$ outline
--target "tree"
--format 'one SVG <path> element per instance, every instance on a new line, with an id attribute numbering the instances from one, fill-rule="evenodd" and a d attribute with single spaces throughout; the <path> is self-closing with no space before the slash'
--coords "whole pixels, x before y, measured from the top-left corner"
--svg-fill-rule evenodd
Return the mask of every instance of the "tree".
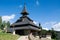
<path id="1" fill-rule="evenodd" d="M 42 35 L 46 35 L 47 31 L 43 29 L 42 28 L 42 32 L 41 30 Z"/>
<path id="2" fill-rule="evenodd" d="M 2 22 L 2 17 L 0 15 L 0 28 L 1 30 Z"/>
<path id="3" fill-rule="evenodd" d="M 10 26 L 10 22 L 8 20 L 7 25 L 8 29 Z"/>
<path id="4" fill-rule="evenodd" d="M 3 28 L 4 29 L 7 25 L 7 24 L 4 20 L 2 24 Z"/>
<path id="5" fill-rule="evenodd" d="M 40 23 L 39 22 L 39 26 L 42 31 L 42 27 Z"/>
<path id="6" fill-rule="evenodd" d="M 52 33 L 51 37 L 52 39 L 56 39 L 57 37 L 56 38 L 57 35 L 53 28 L 52 27 L 51 33 Z"/>
<path id="7" fill-rule="evenodd" d="M 41 30 L 40 33 L 41 35 L 45 35 L 47 31 L 43 29 L 42 28 L 41 24 L 39 22 L 39 26 Z"/>
<path id="8" fill-rule="evenodd" d="M 8 21 L 9 22 L 2 21 L 2 17 L 0 15 L 0 29 L 6 31 L 7 33 L 7 27 L 10 27 L 10 22 Z"/>

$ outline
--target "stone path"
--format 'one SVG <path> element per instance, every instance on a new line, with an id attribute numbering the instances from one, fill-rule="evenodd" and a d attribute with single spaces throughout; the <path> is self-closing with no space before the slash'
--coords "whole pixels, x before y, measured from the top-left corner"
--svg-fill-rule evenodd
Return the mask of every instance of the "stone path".
<path id="1" fill-rule="evenodd" d="M 29 40 L 28 37 L 29 36 L 21 36 L 16 40 Z M 38 35 L 36 38 L 31 37 L 32 39 L 30 40 L 50 40 L 52 39 L 44 38 L 39 39 Z"/>
<path id="2" fill-rule="evenodd" d="M 16 40 L 28 40 L 28 36 L 21 36 Z"/>
<path id="3" fill-rule="evenodd" d="M 52 39 L 44 38 L 39 39 L 42 40 L 50 40 Z"/>

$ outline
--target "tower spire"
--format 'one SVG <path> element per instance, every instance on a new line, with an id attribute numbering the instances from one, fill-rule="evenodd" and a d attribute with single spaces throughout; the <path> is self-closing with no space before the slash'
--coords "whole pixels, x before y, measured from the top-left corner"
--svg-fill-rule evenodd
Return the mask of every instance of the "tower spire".
<path id="1" fill-rule="evenodd" d="M 28 15 L 28 13 L 26 9 L 26 3 L 24 3 L 24 7 L 21 13 L 23 15 Z"/>

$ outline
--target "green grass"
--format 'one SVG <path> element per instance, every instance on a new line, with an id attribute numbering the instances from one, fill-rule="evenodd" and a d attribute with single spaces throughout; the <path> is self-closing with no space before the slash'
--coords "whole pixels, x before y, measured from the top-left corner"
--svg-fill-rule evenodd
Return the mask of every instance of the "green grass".
<path id="1" fill-rule="evenodd" d="M 0 40 L 17 40 L 19 37 L 19 35 L 13 35 L 9 33 L 4 33 L 0 32 Z"/>
<path id="2" fill-rule="evenodd" d="M 55 40 L 57 39 L 53 39 L 51 40 Z"/>
<path id="3" fill-rule="evenodd" d="M 4 31 L 0 29 L 0 32 Z"/>

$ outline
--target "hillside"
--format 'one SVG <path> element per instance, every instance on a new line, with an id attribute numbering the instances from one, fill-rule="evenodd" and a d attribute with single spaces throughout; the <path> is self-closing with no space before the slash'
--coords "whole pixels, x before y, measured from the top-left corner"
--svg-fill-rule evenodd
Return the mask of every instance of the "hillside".
<path id="1" fill-rule="evenodd" d="M 16 40 L 20 37 L 17 35 L 13 35 L 8 33 L 4 33 L 0 32 L 0 40 Z"/>

